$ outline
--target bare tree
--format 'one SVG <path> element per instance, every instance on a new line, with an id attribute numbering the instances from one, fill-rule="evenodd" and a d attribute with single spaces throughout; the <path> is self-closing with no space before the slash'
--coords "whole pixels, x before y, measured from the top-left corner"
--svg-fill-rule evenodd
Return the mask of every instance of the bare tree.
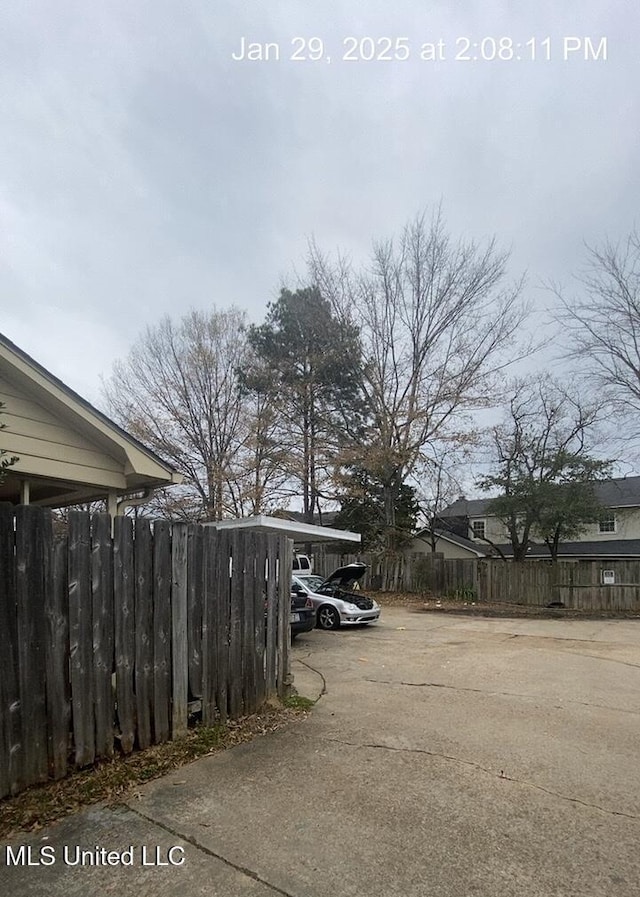
<path id="1" fill-rule="evenodd" d="M 580 367 L 588 370 L 597 385 L 602 387 L 609 402 L 628 419 L 631 413 L 636 419 L 640 413 L 640 233 L 634 230 L 621 244 L 606 242 L 600 247 L 589 247 L 586 267 L 577 278 L 580 288 L 579 296 L 568 298 L 558 286 L 553 288 L 562 305 L 558 316 L 563 326 L 563 348 L 567 333 L 571 336 L 573 358 L 579 360 Z"/>
<path id="2" fill-rule="evenodd" d="M 282 415 L 276 392 L 267 383 L 265 378 L 262 389 L 257 381 L 253 383 L 251 390 L 242 388 L 242 421 L 245 437 L 227 477 L 227 484 L 231 506 L 235 516 L 256 515 L 273 511 L 287 501 L 292 489 L 289 470 L 292 439 Z"/>
<path id="3" fill-rule="evenodd" d="M 452 441 L 437 442 L 430 446 L 429 459 L 420 463 L 419 473 L 413 475 L 418 485 L 416 496 L 421 512 L 421 516 L 428 531 L 428 540 L 432 553 L 437 552 L 438 531 L 443 529 L 442 510 L 464 492 L 461 483 L 463 462 L 469 460 L 466 456 L 466 447 L 457 439 Z"/>
<path id="4" fill-rule="evenodd" d="M 329 259 L 312 243 L 309 260 L 311 274 L 323 295 L 330 300 L 339 318 L 358 327 L 363 351 L 362 387 L 369 432 L 365 443 L 358 448 L 366 465 L 385 487 L 385 523 L 390 534 L 395 531 L 395 510 L 400 488 L 422 458 L 426 447 L 456 425 L 464 412 L 491 403 L 497 375 L 513 360 L 513 348 L 527 313 L 520 300 L 523 283 L 507 284 L 508 254 L 499 250 L 492 239 L 485 245 L 450 239 L 439 210 L 428 223 L 423 214 L 407 225 L 398 239 L 375 243 L 368 268 L 356 272 L 345 258 Z"/>
<path id="5" fill-rule="evenodd" d="M 514 560 L 524 561 L 534 536 L 542 539 L 548 547 L 552 560 L 557 560 L 560 543 L 580 535 L 588 523 L 597 518 L 599 506 L 593 488 L 594 483 L 610 474 L 611 462 L 598 459 L 591 454 L 598 411 L 595 406 L 583 403 L 574 387 L 562 385 L 544 373 L 514 382 L 504 423 L 493 428 L 493 472 L 481 478 L 478 484 L 482 489 L 500 493 L 488 504 L 487 513 L 501 522 L 506 528 Z M 484 540 L 505 559 L 505 554 L 486 533 Z"/>
<path id="6" fill-rule="evenodd" d="M 148 328 L 133 347 L 127 359 L 116 363 L 105 391 L 111 413 L 135 436 L 173 464 L 186 479 L 186 486 L 173 492 L 168 502 L 159 506 L 172 516 L 206 520 L 220 519 L 229 510 L 230 498 L 228 486 L 229 476 L 241 447 L 247 439 L 237 372 L 246 352 L 245 314 L 234 308 L 224 311 L 215 310 L 207 314 L 193 310 L 176 324 L 168 316 L 153 328 Z"/>

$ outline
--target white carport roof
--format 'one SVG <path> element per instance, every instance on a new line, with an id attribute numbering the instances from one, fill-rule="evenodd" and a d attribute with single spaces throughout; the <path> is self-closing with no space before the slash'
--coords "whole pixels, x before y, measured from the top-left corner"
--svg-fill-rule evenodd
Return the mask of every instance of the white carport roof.
<path id="1" fill-rule="evenodd" d="M 218 529 L 249 529 L 259 532 L 278 533 L 287 535 L 295 541 L 302 542 L 338 541 L 360 543 L 362 538 L 359 533 L 320 526 L 307 524 L 265 515 L 258 515 L 252 517 L 224 520 L 205 524 Z"/>

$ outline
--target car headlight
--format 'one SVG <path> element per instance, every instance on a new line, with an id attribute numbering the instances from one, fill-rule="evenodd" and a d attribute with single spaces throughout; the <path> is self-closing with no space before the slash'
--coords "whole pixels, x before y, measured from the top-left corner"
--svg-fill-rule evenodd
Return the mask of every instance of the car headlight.
<path id="1" fill-rule="evenodd" d="M 346 603 L 345 601 L 345 608 L 348 613 L 357 613 L 359 609 L 358 608 L 357 606 L 351 603 Z"/>

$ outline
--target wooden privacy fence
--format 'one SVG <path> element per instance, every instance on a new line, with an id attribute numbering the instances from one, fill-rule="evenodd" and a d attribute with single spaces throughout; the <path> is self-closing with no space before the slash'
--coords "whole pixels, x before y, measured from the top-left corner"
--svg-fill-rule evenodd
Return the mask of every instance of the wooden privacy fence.
<path id="1" fill-rule="evenodd" d="M 493 560 L 478 560 L 478 600 L 543 606 L 551 602 L 561 602 L 565 607 L 593 611 L 609 611 L 640 612 L 640 561 L 599 560 L 559 561 L 556 565 L 543 561 L 508 562 Z M 610 572 L 614 581 L 610 584 L 603 584 L 605 570 Z"/>
<path id="2" fill-rule="evenodd" d="M 398 555 L 396 560 L 391 565 L 392 569 L 387 584 L 389 590 L 412 592 L 429 591 L 440 595 L 467 592 L 477 589 L 477 563 L 475 559 L 445 559 L 442 553 L 413 553 Z M 362 589 L 382 589 L 384 585 L 383 560 L 379 555 L 369 553 L 361 554 L 336 554 L 326 549 L 314 559 L 314 571 L 327 575 L 340 566 L 361 561 L 367 565 L 367 570 L 360 583 Z"/>
<path id="3" fill-rule="evenodd" d="M 418 591 L 428 591 L 440 596 L 447 595 L 469 595 L 477 590 L 478 584 L 478 567 L 476 559 L 445 559 L 441 553 L 430 553 L 428 554 L 414 554 L 405 556 L 403 578 L 406 590 L 411 592 Z"/>
<path id="4" fill-rule="evenodd" d="M 512 603 L 543 606 L 553 602 L 560 602 L 567 608 L 600 611 L 640 612 L 640 560 L 563 560 L 554 565 L 550 561 L 534 560 L 519 563 L 497 559 L 445 559 L 441 553 L 408 555 L 404 557 L 403 576 L 404 589 L 410 592 L 428 592 L 437 596 L 447 596 L 480 602 Z"/>
<path id="5" fill-rule="evenodd" d="M 205 725 L 256 711 L 272 694 L 284 695 L 288 685 L 291 543 L 285 536 L 219 531 L 211 527 L 116 517 L 112 537 L 110 516 L 70 512 L 67 536 L 54 539 L 50 512 L 36 507 L 0 504 L 0 797 L 16 793 L 34 783 L 65 776 L 70 764 L 81 768 L 120 750 L 126 754 L 185 734 L 190 709 L 199 708 Z"/>

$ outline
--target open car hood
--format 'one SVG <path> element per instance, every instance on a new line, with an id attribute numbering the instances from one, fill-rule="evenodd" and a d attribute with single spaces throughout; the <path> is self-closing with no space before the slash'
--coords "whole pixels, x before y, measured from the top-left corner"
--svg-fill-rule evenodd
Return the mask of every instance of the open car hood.
<path id="1" fill-rule="evenodd" d="M 367 565 L 363 563 L 353 563 L 336 569 L 323 583 L 321 587 L 330 586 L 346 589 L 352 588 L 353 584 L 361 579 L 366 571 Z"/>

